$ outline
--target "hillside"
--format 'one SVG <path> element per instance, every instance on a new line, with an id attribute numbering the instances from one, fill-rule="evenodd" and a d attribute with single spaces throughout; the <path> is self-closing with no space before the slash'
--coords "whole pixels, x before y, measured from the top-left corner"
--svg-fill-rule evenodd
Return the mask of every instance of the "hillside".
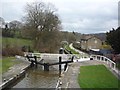
<path id="1" fill-rule="evenodd" d="M 92 34 L 94 35 L 102 40 L 106 41 L 106 33 L 100 33 L 96 34 Z"/>
<path id="2" fill-rule="evenodd" d="M 6 45 L 15 46 L 21 47 L 22 46 L 32 46 L 32 41 L 30 40 L 17 38 L 8 38 L 4 37 L 0 40 L 2 40 L 2 47 L 5 47 Z"/>
<path id="3" fill-rule="evenodd" d="M 93 35 L 99 38 L 104 41 L 106 41 L 106 33 L 96 33 L 92 34 L 85 34 L 88 35 Z"/>

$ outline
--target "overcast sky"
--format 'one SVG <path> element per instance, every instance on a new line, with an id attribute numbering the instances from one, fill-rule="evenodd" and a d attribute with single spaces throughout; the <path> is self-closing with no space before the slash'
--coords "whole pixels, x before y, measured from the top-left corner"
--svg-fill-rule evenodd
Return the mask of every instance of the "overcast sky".
<path id="1" fill-rule="evenodd" d="M 57 12 L 62 22 L 63 30 L 66 31 L 73 31 L 81 33 L 99 33 L 108 31 L 112 28 L 117 28 L 118 26 L 118 1 L 120 0 L 42 0 L 45 2 L 49 2 L 55 5 L 55 6 L 58 10 Z M 1 0 L 0 3 L 0 10 L 1 14 L 0 17 L 4 18 L 5 21 L 9 22 L 13 20 L 17 20 L 21 21 L 21 19 L 24 15 L 24 9 L 27 2 L 29 2 L 29 3 L 34 1 L 36 0 Z"/>

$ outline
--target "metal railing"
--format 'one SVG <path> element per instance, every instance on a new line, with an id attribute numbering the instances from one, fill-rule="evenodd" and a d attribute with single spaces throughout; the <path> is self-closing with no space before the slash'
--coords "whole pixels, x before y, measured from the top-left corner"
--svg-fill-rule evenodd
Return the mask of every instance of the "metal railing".
<path id="1" fill-rule="evenodd" d="M 59 54 L 45 53 L 31 53 L 25 52 L 24 55 L 25 57 L 27 55 L 41 57 L 43 59 L 52 59 L 56 60 L 61 56 L 64 60 L 68 60 L 69 59 L 73 56 L 74 56 L 74 59 L 80 59 L 85 58 L 89 58 L 90 56 L 83 53 L 77 54 Z"/>
<path id="2" fill-rule="evenodd" d="M 98 55 L 91 55 L 90 57 L 94 60 L 96 60 L 101 61 L 105 63 L 113 70 L 118 74 L 119 74 L 118 69 L 116 67 L 116 63 L 111 60 L 108 58 L 104 56 Z"/>

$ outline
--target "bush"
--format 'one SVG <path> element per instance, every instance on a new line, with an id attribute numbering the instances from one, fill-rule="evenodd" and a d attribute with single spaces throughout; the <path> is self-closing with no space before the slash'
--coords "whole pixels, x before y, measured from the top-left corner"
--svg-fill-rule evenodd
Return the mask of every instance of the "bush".
<path id="1" fill-rule="evenodd" d="M 20 51 L 22 50 L 16 47 L 5 47 L 7 48 L 3 48 L 2 51 L 2 56 L 12 56 L 19 55 L 23 56 L 24 55 L 22 51 Z"/>

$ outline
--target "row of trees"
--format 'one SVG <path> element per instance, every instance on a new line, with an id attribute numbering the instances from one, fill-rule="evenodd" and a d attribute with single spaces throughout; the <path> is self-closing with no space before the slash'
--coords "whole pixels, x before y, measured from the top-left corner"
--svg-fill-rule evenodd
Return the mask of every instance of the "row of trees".
<path id="1" fill-rule="evenodd" d="M 25 15 L 22 19 L 23 22 L 22 23 L 18 21 L 11 21 L 8 26 L 6 24 L 5 27 L 2 31 L 3 31 L 3 36 L 11 37 L 15 37 L 31 39 L 32 40 L 34 45 L 33 46 L 34 49 L 41 52 L 54 52 L 58 51 L 58 50 L 61 46 L 61 41 L 66 40 L 69 42 L 71 42 L 75 41 L 75 35 L 73 33 L 65 32 L 61 32 L 60 30 L 62 29 L 61 22 L 61 21 L 57 13 L 56 14 L 57 10 L 51 3 L 47 4 L 43 2 L 35 2 L 33 3 L 27 4 L 25 8 Z M 5 24 L 5 23 L 3 19 L 0 20 L 4 23 L 1 24 Z"/>
<path id="2" fill-rule="evenodd" d="M 115 31 L 114 27 L 111 31 L 107 32 L 107 38 L 106 36 L 107 42 L 107 43 L 111 45 L 111 46 L 115 51 L 115 53 L 119 54 L 120 52 L 120 27 L 118 27 Z"/>
<path id="3" fill-rule="evenodd" d="M 35 3 L 28 4 L 26 5 L 25 10 L 25 15 L 22 20 L 23 20 L 23 23 L 20 22 L 15 20 L 16 21 L 11 21 L 9 24 L 9 28 L 6 24 L 5 27 L 2 32 L 3 34 L 3 36 L 15 37 L 26 38 L 33 40 L 34 48 L 35 49 L 41 52 L 56 52 L 61 45 L 61 41 L 67 41 L 71 43 L 72 42 L 76 41 L 76 35 L 73 31 L 73 33 L 65 32 L 60 32 L 61 28 L 62 30 L 61 21 L 59 17 L 56 12 L 57 10 L 51 3 L 47 4 L 43 2 L 33 2 Z M 120 27 L 115 30 L 115 29 L 107 33 L 107 41 L 117 53 L 120 53 Z M 5 22 L 3 18 L 0 18 L 0 21 L 3 23 L 1 24 L 5 24 Z"/>
<path id="4" fill-rule="evenodd" d="M 2 36 L 7 37 L 21 37 L 20 31 L 21 32 L 20 30 L 22 29 L 22 24 L 23 26 L 22 22 L 15 20 L 12 21 L 8 23 L 7 24 L 1 16 L 0 19 L 0 23 L 1 21 L 0 26 L 1 29 L 2 27 Z"/>
<path id="5" fill-rule="evenodd" d="M 14 29 L 18 29 L 22 28 L 22 22 L 18 21 L 19 20 L 14 20 L 8 23 L 6 22 L 5 21 L 1 16 L 0 18 L 0 28 L 5 28 Z"/>
<path id="6" fill-rule="evenodd" d="M 61 29 L 61 22 L 57 14 L 56 13 L 56 9 L 53 4 L 48 3 L 50 4 L 47 4 L 43 2 L 33 2 L 35 3 L 27 4 L 27 5 L 25 9 L 26 13 L 26 16 L 24 16 L 24 21 L 25 23 L 22 34 L 24 36 L 30 38 L 34 41 L 34 49 L 35 49 L 41 52 L 56 52 L 60 46 L 60 41 L 62 40 L 58 37 L 60 37 L 60 32 L 59 32 Z"/>

